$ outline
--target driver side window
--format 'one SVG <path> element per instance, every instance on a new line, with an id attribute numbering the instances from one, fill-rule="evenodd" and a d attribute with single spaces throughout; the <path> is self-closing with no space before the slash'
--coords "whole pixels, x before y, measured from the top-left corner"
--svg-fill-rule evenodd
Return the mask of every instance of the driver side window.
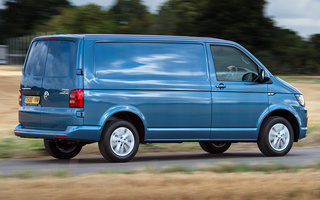
<path id="1" fill-rule="evenodd" d="M 246 82 L 252 82 L 256 81 L 258 77 L 258 73 L 257 66 L 243 53 L 237 49 L 232 47 L 224 46 L 211 46 L 211 51 L 213 58 L 214 65 L 216 73 L 216 77 L 218 81 L 223 81 Z"/>

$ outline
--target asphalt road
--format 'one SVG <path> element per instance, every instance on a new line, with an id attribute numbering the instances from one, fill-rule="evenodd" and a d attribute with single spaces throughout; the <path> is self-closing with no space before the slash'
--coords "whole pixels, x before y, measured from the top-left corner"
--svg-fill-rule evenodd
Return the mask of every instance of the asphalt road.
<path id="1" fill-rule="evenodd" d="M 0 160 L 0 174 L 6 174 L 18 171 L 32 170 L 36 172 L 63 169 L 68 170 L 73 174 L 78 175 L 92 173 L 97 173 L 103 171 L 126 171 L 142 167 L 162 168 L 168 166 L 179 165 L 183 165 L 189 168 L 195 168 L 200 165 L 227 162 L 252 164 L 255 163 L 267 163 L 271 162 L 278 163 L 282 163 L 290 165 L 306 165 L 309 163 L 320 161 L 320 148 L 315 148 L 311 149 L 293 149 L 285 157 L 266 157 L 258 151 L 227 152 L 220 155 L 212 155 L 205 153 L 159 155 L 137 156 L 131 161 L 126 163 L 110 163 L 101 157 L 93 158 L 75 158 L 70 160 L 44 159 L 13 160 Z"/>

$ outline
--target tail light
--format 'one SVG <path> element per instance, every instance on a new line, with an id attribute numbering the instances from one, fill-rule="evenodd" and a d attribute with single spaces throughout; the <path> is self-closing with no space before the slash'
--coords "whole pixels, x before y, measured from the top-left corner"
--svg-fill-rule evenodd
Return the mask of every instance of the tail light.
<path id="1" fill-rule="evenodd" d="M 84 98 L 83 94 L 83 90 L 77 89 L 79 90 L 74 90 L 70 92 L 69 99 L 69 107 L 74 108 L 83 108 L 83 96 Z"/>
<path id="2" fill-rule="evenodd" d="M 20 88 L 19 90 L 19 104 L 21 107 L 22 103 L 22 92 Z"/>
<path id="3" fill-rule="evenodd" d="M 45 39 L 58 39 L 58 37 L 45 37 Z"/>

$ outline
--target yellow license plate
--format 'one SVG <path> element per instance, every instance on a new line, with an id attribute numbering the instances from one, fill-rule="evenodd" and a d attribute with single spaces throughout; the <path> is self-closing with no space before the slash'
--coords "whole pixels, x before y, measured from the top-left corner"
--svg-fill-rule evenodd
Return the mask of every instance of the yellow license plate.
<path id="1" fill-rule="evenodd" d="M 25 103 L 28 104 L 39 104 L 40 100 L 40 97 L 36 96 L 27 96 L 25 100 Z"/>

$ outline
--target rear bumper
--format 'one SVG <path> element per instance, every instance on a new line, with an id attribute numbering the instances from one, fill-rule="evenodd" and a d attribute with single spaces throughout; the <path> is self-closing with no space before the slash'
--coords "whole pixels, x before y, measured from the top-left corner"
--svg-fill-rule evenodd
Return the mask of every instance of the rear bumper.
<path id="1" fill-rule="evenodd" d="M 32 129 L 24 128 L 20 123 L 15 127 L 14 131 L 15 135 L 20 137 L 31 138 L 40 138 L 53 139 L 74 140 L 93 142 L 96 142 L 100 140 L 101 133 L 102 131 L 102 127 L 100 126 L 69 126 L 65 129 L 67 130 L 59 131 L 52 130 L 36 129 Z"/>

